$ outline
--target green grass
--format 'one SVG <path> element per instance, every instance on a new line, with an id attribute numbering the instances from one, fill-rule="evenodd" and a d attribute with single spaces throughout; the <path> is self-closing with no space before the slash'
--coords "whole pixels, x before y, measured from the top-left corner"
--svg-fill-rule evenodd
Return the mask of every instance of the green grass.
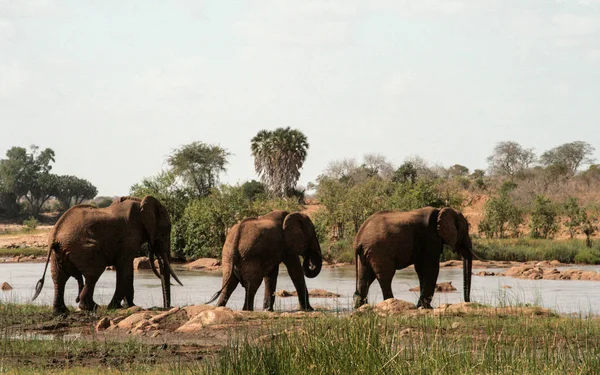
<path id="1" fill-rule="evenodd" d="M 38 257 L 43 256 L 47 256 L 48 252 L 47 248 L 26 247 L 24 248 L 0 248 L 0 257 L 11 257 L 20 255 L 27 256 L 34 255 Z"/>
<path id="2" fill-rule="evenodd" d="M 7 236 L 24 235 L 41 234 L 46 233 L 50 230 L 48 229 L 30 229 L 26 227 L 21 228 L 23 229 L 16 229 L 18 230 L 10 229 L 11 230 L 4 229 L 0 229 L 0 236 Z"/>
<path id="3" fill-rule="evenodd" d="M 487 260 L 506 261 L 529 261 L 558 260 L 564 263 L 573 263 L 600 264 L 600 241 L 594 241 L 591 249 L 585 246 L 585 241 L 577 239 L 567 240 L 557 240 L 521 238 L 517 239 L 475 239 L 474 245 L 478 255 L 482 258 Z"/>
<path id="4" fill-rule="evenodd" d="M 89 328 L 86 338 L 75 336 L 25 336 L 12 325 L 48 321 L 51 308 L 28 305 L 0 304 L 0 360 L 0 373 L 29 374 L 55 373 L 70 374 L 248 374 L 507 374 L 600 374 L 600 347 L 597 343 L 600 332 L 600 319 L 564 316 L 499 313 L 487 309 L 488 314 L 401 315 L 380 317 L 371 312 L 356 315 L 334 314 L 315 315 L 307 319 L 275 319 L 249 329 L 243 324 L 228 332 L 229 342 L 220 352 L 185 357 L 178 347 L 181 338 L 171 337 L 160 343 L 145 342 L 136 337 L 114 339 L 93 333 L 93 319 L 83 326 L 84 333 Z"/>
<path id="5" fill-rule="evenodd" d="M 600 372 L 600 347 L 596 344 L 600 333 L 600 321 L 593 319 L 550 317 L 477 316 L 408 317 L 404 316 L 385 318 L 369 315 L 349 318 L 328 317 L 303 321 L 283 334 L 276 330 L 267 341 L 259 344 L 256 340 L 242 336 L 234 338 L 218 358 L 198 368 L 198 373 L 211 374 L 462 374 L 587 374 Z"/>

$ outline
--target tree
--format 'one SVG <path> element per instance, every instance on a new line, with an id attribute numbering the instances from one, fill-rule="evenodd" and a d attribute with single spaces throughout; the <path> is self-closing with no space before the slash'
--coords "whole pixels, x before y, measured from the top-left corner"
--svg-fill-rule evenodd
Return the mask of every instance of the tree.
<path id="1" fill-rule="evenodd" d="M 255 180 L 245 182 L 242 186 L 242 189 L 245 197 L 250 200 L 253 201 L 257 199 L 266 195 L 267 190 L 264 184 L 260 182 Z"/>
<path id="2" fill-rule="evenodd" d="M 591 157 L 595 149 L 589 143 L 581 141 L 573 141 L 575 142 L 566 143 L 544 152 L 540 158 L 541 163 L 546 167 L 552 167 L 556 169 L 562 170 L 566 173 L 567 177 L 573 177 L 576 173 L 579 167 L 586 164 L 592 164 L 595 160 Z"/>
<path id="3" fill-rule="evenodd" d="M 63 176 L 58 176 L 56 190 L 54 195 L 59 201 L 62 210 L 66 210 L 74 205 L 80 204 L 85 200 L 90 199 L 94 199 L 97 194 L 97 188 L 88 181 L 71 175 L 67 175 Z"/>
<path id="4" fill-rule="evenodd" d="M 255 169 L 261 180 L 275 196 L 282 197 L 288 197 L 292 195 L 295 187 L 300 176 L 300 171 L 306 158 L 309 145 L 306 137 L 301 131 L 288 128 L 279 128 L 273 131 L 261 130 L 257 134 L 251 141 L 251 151 L 254 158 Z"/>
<path id="5" fill-rule="evenodd" d="M 549 198 L 541 195 L 537 195 L 531 213 L 530 227 L 531 231 L 531 237 L 536 238 L 552 238 L 558 230 L 558 211 L 556 207 Z"/>
<path id="6" fill-rule="evenodd" d="M 39 146 L 31 145 L 29 154 L 25 148 L 19 147 L 13 147 L 6 152 L 6 159 L 0 160 L 0 176 L 1 177 L 4 191 L 13 193 L 18 200 L 24 197 L 29 204 L 33 215 L 38 216 L 42 205 L 55 193 L 57 180 L 55 175 L 50 175 L 51 165 L 54 161 L 55 152 L 49 147 L 38 153 Z"/>
<path id="7" fill-rule="evenodd" d="M 580 230 L 583 224 L 587 218 L 586 212 L 580 207 L 577 198 L 568 197 L 564 204 L 564 210 L 566 215 L 568 219 L 565 224 L 569 232 L 570 238 L 573 238 L 576 233 Z"/>
<path id="8" fill-rule="evenodd" d="M 200 197 L 207 196 L 212 188 L 216 187 L 218 183 L 220 173 L 226 171 L 227 159 L 231 154 L 221 147 L 216 145 L 211 145 L 200 142 L 194 142 L 173 151 L 168 157 L 167 160 L 173 174 L 184 182 L 185 186 L 193 188 Z"/>
<path id="9" fill-rule="evenodd" d="M 448 169 L 448 173 L 451 178 L 461 177 L 465 177 L 469 174 L 469 170 L 468 168 L 464 166 L 459 164 L 455 164 Z"/>
<path id="10" fill-rule="evenodd" d="M 392 178 L 393 182 L 401 183 L 408 182 L 412 184 L 416 182 L 418 176 L 417 171 L 412 162 L 408 161 L 402 164 L 395 172 Z"/>
<path id="11" fill-rule="evenodd" d="M 524 172 L 535 160 L 535 155 L 532 149 L 527 149 L 523 147 L 516 142 L 510 141 L 503 142 L 499 142 L 494 149 L 494 153 L 487 158 L 489 165 L 489 169 L 492 174 L 500 176 L 507 176 L 513 178 L 518 176 Z"/>
<path id="12" fill-rule="evenodd" d="M 484 216 L 479 226 L 479 232 L 484 234 L 490 238 L 497 237 L 504 238 L 507 230 L 511 230 L 514 237 L 519 235 L 519 227 L 523 222 L 523 211 L 514 203 L 510 193 L 514 189 L 514 185 L 509 185 L 505 184 L 500 190 L 498 195 L 489 198 L 484 207 Z"/>

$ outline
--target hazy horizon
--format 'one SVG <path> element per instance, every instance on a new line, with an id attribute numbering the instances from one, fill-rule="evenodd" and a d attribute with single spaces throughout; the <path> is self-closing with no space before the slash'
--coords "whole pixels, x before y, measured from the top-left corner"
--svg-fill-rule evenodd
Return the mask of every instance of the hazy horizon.
<path id="1" fill-rule="evenodd" d="M 361 159 L 367 152 L 384 155 L 397 166 L 414 154 L 447 167 L 457 163 L 472 169 L 487 169 L 487 159 L 497 142 L 511 140 L 536 151 L 537 156 L 555 146 L 580 139 L 596 147 L 594 157 L 600 160 L 600 1 L 407 1 L 376 1 L 367 5 L 357 1 L 253 2 L 213 1 L 148 2 L 27 0 L 0 0 L 0 159 L 11 146 L 51 148 L 57 153 L 53 173 L 75 175 L 91 181 L 102 195 L 127 195 L 130 187 L 166 167 L 165 157 L 177 147 L 196 141 L 220 145 L 233 154 L 221 182 L 233 184 L 257 178 L 250 153 L 250 140 L 259 130 L 290 126 L 306 134 L 310 147 L 299 183 L 304 186 L 323 172 L 329 162 L 345 158 Z"/>

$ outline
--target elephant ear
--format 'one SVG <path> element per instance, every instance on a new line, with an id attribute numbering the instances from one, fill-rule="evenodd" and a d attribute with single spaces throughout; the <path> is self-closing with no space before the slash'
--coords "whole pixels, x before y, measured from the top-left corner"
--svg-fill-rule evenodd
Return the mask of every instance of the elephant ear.
<path id="1" fill-rule="evenodd" d="M 457 212 L 453 209 L 448 207 L 441 210 L 438 215 L 437 226 L 437 230 L 439 235 L 442 239 L 444 243 L 450 246 L 455 250 L 458 240 L 458 234 L 457 220 L 458 216 Z"/>
<path id="2" fill-rule="evenodd" d="M 294 212 L 286 216 L 283 223 L 283 227 L 284 239 L 287 247 L 293 255 L 303 255 L 307 247 L 307 238 L 303 228 L 305 218 L 304 215 L 298 212 Z"/>
<path id="3" fill-rule="evenodd" d="M 148 233 L 150 245 L 154 243 L 156 232 L 158 227 L 170 224 L 168 213 L 164 206 L 154 197 L 148 195 L 141 200 L 140 209 L 140 220 Z"/>

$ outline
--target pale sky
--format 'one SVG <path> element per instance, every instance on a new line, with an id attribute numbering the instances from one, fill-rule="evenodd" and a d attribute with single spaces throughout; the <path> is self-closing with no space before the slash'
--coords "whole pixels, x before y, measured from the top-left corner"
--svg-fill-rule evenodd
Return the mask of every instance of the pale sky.
<path id="1" fill-rule="evenodd" d="M 513 140 L 540 153 L 563 143 L 583 139 L 598 149 L 594 156 L 600 160 L 600 1 L 482 0 L 354 1 L 350 0 L 286 1 L 216 1 L 0 0 L 0 158 L 12 146 L 52 147 L 57 153 L 53 173 L 75 175 L 92 181 L 102 195 L 126 195 L 131 185 L 166 168 L 165 158 L 173 149 L 196 140 L 220 145 L 233 154 L 222 182 L 234 183 L 256 178 L 250 153 L 250 139 L 260 130 L 289 126 L 306 133 L 310 146 L 300 183 L 314 181 L 330 161 L 350 157 L 361 159 L 364 153 L 382 153 L 398 166 L 406 157 L 418 154 L 430 162 L 448 166 L 458 163 L 473 169 L 487 167 L 486 159 L 498 141 Z"/>

